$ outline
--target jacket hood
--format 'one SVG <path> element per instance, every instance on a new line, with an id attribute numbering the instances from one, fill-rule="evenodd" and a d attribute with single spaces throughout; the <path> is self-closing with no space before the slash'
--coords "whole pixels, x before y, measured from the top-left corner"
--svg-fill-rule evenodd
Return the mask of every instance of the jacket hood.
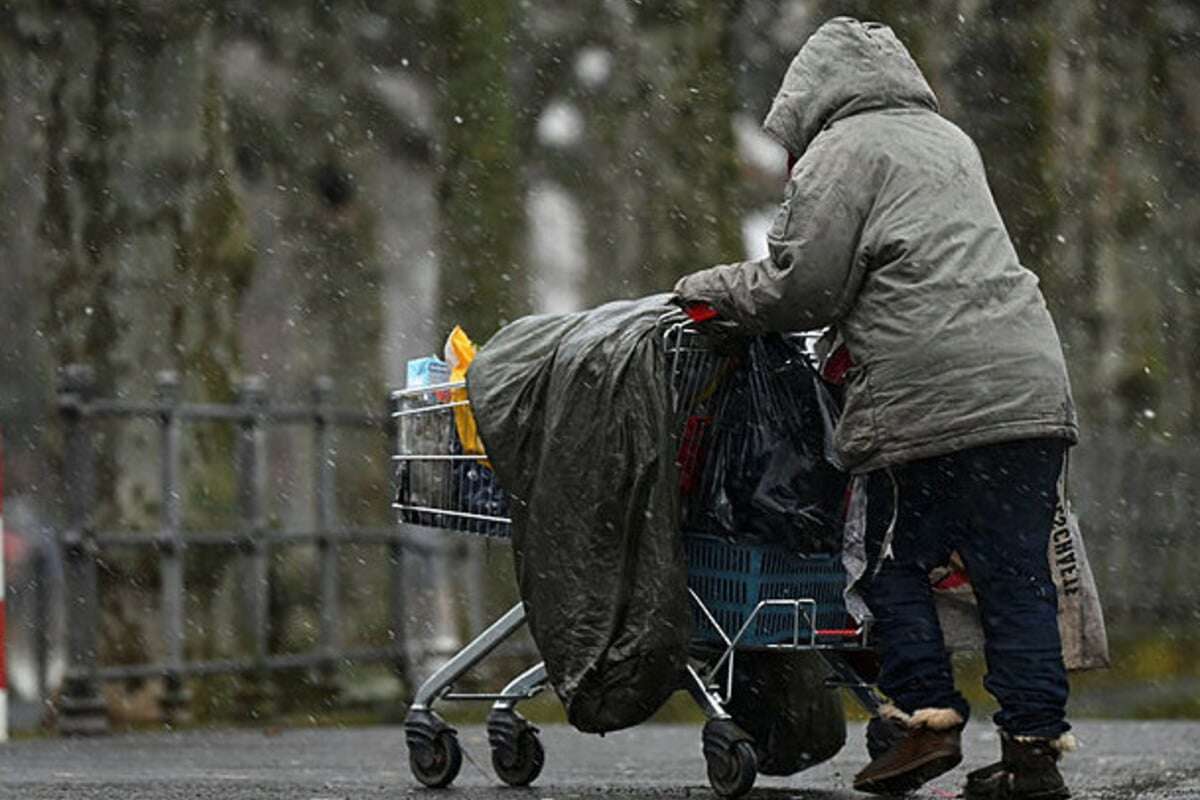
<path id="1" fill-rule="evenodd" d="M 794 155 L 799 156 L 822 129 L 836 120 L 868 110 L 913 107 L 938 111 L 937 99 L 913 58 L 888 26 L 878 23 L 864 22 L 848 17 L 837 17 L 826 22 L 812 34 L 792 61 L 762 128 Z"/>

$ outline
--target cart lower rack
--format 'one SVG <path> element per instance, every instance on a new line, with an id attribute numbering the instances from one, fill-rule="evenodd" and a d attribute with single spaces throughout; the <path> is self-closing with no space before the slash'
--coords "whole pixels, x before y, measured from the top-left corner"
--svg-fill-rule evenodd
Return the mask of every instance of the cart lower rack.
<path id="1" fill-rule="evenodd" d="M 709 781 L 720 797 L 739 797 L 751 788 L 758 774 L 753 740 L 734 723 L 725 709 L 732 695 L 737 654 L 749 650 L 815 651 L 822 655 L 834 674 L 827 685 L 848 688 L 873 717 L 881 702 L 873 686 L 859 676 L 853 655 L 867 649 L 867 628 L 850 623 L 841 595 L 846 579 L 838 556 L 801 556 L 780 545 L 740 544 L 715 536 L 684 531 L 683 535 L 694 624 L 692 655 L 683 684 L 707 717 L 702 737 Z M 453 415 L 469 405 L 460 382 L 397 391 L 396 509 L 402 522 L 500 539 L 510 536 L 507 496 L 481 454 L 463 454 Z M 493 768 L 503 783 L 522 787 L 535 781 L 544 765 L 545 753 L 536 728 L 517 712 L 516 705 L 548 688 L 544 663 L 533 664 L 495 693 L 456 693 L 453 685 L 520 629 L 526 619 L 523 604 L 517 604 L 461 649 L 419 687 L 404 724 L 413 775 L 427 787 L 438 788 L 452 784 L 462 765 L 462 751 L 455 732 L 433 709 L 438 702 L 462 700 L 493 703 L 487 726 Z M 729 364 L 706 347 L 704 339 L 681 322 L 662 326 L 677 422 L 712 416 L 720 400 L 719 384 Z"/>

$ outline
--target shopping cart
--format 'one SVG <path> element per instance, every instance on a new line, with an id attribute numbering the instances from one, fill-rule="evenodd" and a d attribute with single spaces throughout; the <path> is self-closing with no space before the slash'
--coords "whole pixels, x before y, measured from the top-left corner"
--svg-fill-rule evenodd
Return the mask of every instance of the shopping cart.
<path id="1" fill-rule="evenodd" d="M 827 685 L 847 687 L 873 717 L 882 700 L 856 667 L 868 645 L 868 628 L 853 623 L 843 602 L 845 574 L 838 555 L 800 555 L 779 544 L 740 544 L 714 533 L 684 530 L 683 538 L 695 627 L 683 684 L 707 717 L 702 740 L 709 781 L 719 796 L 736 798 L 751 789 L 758 772 L 753 740 L 733 722 L 725 708 L 733 693 L 737 653 L 752 650 L 815 651 L 822 655 L 833 673 Z M 393 395 L 397 423 L 396 508 L 401 522 L 501 539 L 510 536 L 509 500 L 480 454 L 461 451 L 454 415 L 470 405 L 460 382 L 400 390 Z M 493 767 L 503 783 L 522 787 L 537 779 L 546 757 L 536 729 L 516 711 L 516 705 L 548 687 L 544 663 L 532 665 L 495 693 L 455 692 L 455 683 L 522 627 L 526 615 L 519 602 L 446 662 L 418 688 L 405 722 L 411 772 L 423 785 L 436 788 L 450 785 L 462 766 L 462 752 L 454 730 L 432 708 L 440 701 L 482 701 L 494 704 L 486 722 Z M 716 419 L 733 361 L 716 353 L 705 338 L 684 321 L 670 315 L 661 321 L 659 332 L 667 359 L 675 421 L 680 434 L 680 462 L 685 484 L 693 477 Z M 814 337 L 805 337 L 808 358 Z"/>

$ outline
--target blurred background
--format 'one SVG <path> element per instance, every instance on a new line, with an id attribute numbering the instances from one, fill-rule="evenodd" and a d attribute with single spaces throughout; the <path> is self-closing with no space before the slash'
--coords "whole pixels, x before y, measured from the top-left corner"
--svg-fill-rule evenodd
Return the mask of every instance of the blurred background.
<path id="1" fill-rule="evenodd" d="M 996 197 L 1024 263 L 1038 274 L 1063 337 L 1085 436 L 1071 463 L 1073 491 L 1113 635 L 1116 669 L 1079 680 L 1075 714 L 1200 716 L 1200 447 L 1200 1 L 929 0 L 925 2 L 788 0 L 0 0 L 0 424 L 3 428 L 14 692 L 32 703 L 28 724 L 41 720 L 65 670 L 61 541 L 77 491 L 56 392 L 66 364 L 90 366 L 96 397 L 135 402 L 154 400 L 169 369 L 188 402 L 233 403 L 249 375 L 276 401 L 307 397 L 325 375 L 329 402 L 350 413 L 383 417 L 388 388 L 404 384 L 406 360 L 436 352 L 455 323 L 481 342 L 507 320 L 667 290 L 683 272 L 759 254 L 785 179 L 785 154 L 757 128 L 791 58 L 812 29 L 843 12 L 889 23 L 915 54 L 950 117 L 979 143 Z M 212 421 L 184 431 L 178 497 L 163 498 L 156 416 L 96 425 L 93 524 L 97 529 L 158 532 L 168 505 L 189 531 L 224 527 L 239 506 L 235 429 Z M 163 659 L 161 571 L 154 549 L 118 548 L 99 556 L 98 663 L 152 663 Z M 237 651 L 239 550 L 187 554 L 184 651 L 188 658 L 221 658 Z M 337 517 L 343 525 L 389 526 L 388 442 L 384 423 L 344 432 L 330 449 Z M 270 649 L 297 653 L 319 642 L 320 543 L 269 551 Z M 310 529 L 328 514 L 311 501 L 322 457 L 307 431 L 267 430 L 263 525 L 276 530 Z M 453 569 L 430 572 L 428 553 L 407 568 L 408 640 L 464 635 L 513 596 L 501 578 L 482 608 Z M 391 550 L 347 542 L 336 551 L 345 638 L 384 644 L 399 637 L 384 587 Z M 402 700 L 406 674 L 329 665 L 341 709 Z M 162 712 L 162 683 L 151 677 L 106 682 L 108 713 L 119 720 L 156 720 Z M 237 713 L 237 689 L 216 678 L 193 682 L 192 707 L 200 718 Z M 304 673 L 282 681 L 274 713 L 332 707 Z M 507 570 L 507 549 L 474 547 L 469 575 Z M 434 630 L 423 620 L 436 608 L 453 630 Z M 429 600 L 435 584 L 461 591 Z"/>

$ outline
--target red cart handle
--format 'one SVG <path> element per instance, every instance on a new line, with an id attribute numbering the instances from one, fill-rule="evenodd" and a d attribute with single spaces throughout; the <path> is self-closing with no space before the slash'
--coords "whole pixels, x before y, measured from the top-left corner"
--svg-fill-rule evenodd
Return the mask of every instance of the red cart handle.
<path id="1" fill-rule="evenodd" d="M 684 311 L 691 320 L 696 323 L 702 323 L 714 319 L 719 316 L 717 310 L 711 306 L 705 303 L 692 303 L 685 307 Z"/>

